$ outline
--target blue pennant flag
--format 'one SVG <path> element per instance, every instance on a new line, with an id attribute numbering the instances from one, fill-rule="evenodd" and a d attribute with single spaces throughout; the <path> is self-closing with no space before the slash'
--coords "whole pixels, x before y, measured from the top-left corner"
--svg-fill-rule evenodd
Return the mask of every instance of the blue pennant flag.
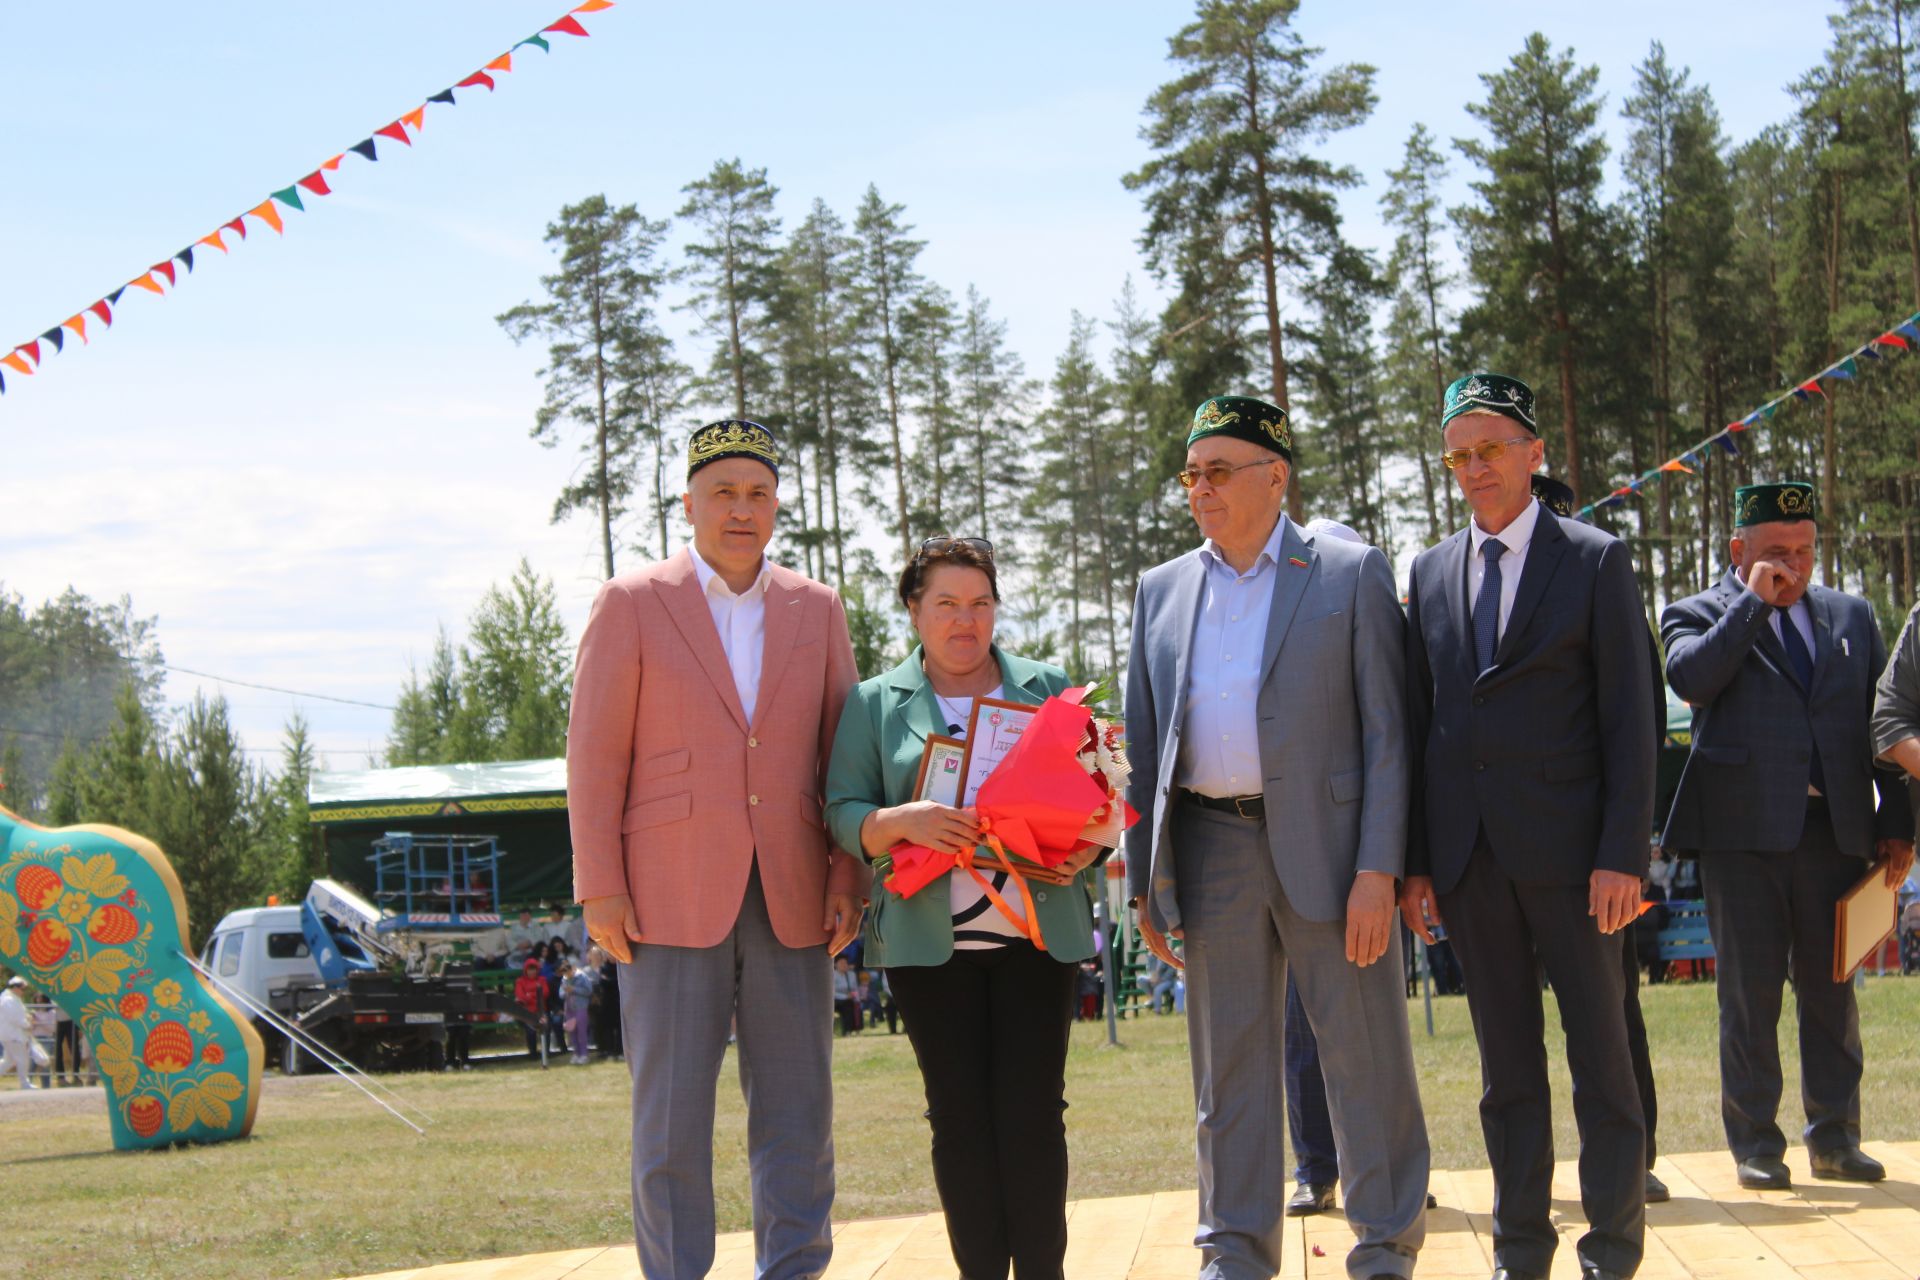
<path id="1" fill-rule="evenodd" d="M 1740 450 L 1737 442 L 1732 435 L 1724 433 L 1714 438 L 1714 443 L 1719 445 L 1729 456 L 1740 456 Z"/>

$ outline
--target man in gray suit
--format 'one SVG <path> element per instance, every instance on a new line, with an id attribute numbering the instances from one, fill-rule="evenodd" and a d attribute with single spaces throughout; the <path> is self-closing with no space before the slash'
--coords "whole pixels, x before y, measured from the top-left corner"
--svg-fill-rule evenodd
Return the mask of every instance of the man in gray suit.
<path id="1" fill-rule="evenodd" d="M 1542 461 L 1530 387 L 1505 375 L 1476 372 L 1449 386 L 1443 417 L 1444 457 L 1474 514 L 1471 525 L 1415 558 L 1410 575 L 1407 644 L 1414 797 L 1402 910 L 1408 927 L 1428 939 L 1442 916 L 1461 962 L 1483 1070 L 1481 1122 L 1493 1171 L 1494 1280 L 1544 1280 L 1559 1239 L 1550 1215 L 1553 1144 L 1539 969 L 1544 967 L 1560 1009 L 1580 1137 L 1579 1178 L 1589 1230 L 1576 1245 L 1584 1280 L 1617 1280 L 1636 1272 L 1644 1245 L 1645 1134 L 1626 1028 L 1620 931 L 1636 914 L 1650 849 L 1655 753 L 1647 629 L 1626 545 L 1590 526 L 1556 516 L 1532 496 L 1529 477 Z"/>
<path id="2" fill-rule="evenodd" d="M 1212 397 L 1197 409 L 1180 478 L 1205 545 L 1144 575 L 1136 602 L 1125 699 L 1132 772 L 1127 797 L 1142 818 L 1126 835 L 1130 892 L 1150 949 L 1175 964 L 1166 935 L 1185 938 L 1190 1046 L 1196 1105 L 1202 1280 L 1249 1280 L 1278 1274 L 1287 1161 L 1281 1123 L 1284 1003 L 1289 971 L 1318 1034 L 1348 1219 L 1359 1238 L 1346 1263 L 1355 1280 L 1410 1276 L 1422 1240 L 1429 1151 L 1413 1068 L 1393 899 L 1405 852 L 1407 793 L 1401 615 L 1389 566 L 1378 549 L 1304 535 L 1282 513 L 1291 464 L 1291 432 L 1284 410 L 1253 398 Z"/>
<path id="3" fill-rule="evenodd" d="M 1662 843 L 1698 851 L 1717 965 L 1723 1122 L 1742 1187 L 1786 1190 L 1785 1138 L 1775 1119 L 1783 1084 L 1776 1036 L 1784 985 L 1791 973 L 1798 1010 L 1806 1143 L 1816 1178 L 1877 1182 L 1885 1168 L 1859 1150 L 1863 1052 L 1852 984 L 1832 980 L 1836 902 L 1877 855 L 1892 886 L 1904 879 L 1913 856 L 1911 807 L 1898 773 L 1875 767 L 1870 721 L 1887 650 L 1868 601 L 1812 584 L 1817 525 L 1813 485 L 1790 481 L 1737 489 L 1731 570 L 1712 589 L 1668 606 L 1662 617 L 1669 681 L 1694 710 L 1692 745 Z"/>

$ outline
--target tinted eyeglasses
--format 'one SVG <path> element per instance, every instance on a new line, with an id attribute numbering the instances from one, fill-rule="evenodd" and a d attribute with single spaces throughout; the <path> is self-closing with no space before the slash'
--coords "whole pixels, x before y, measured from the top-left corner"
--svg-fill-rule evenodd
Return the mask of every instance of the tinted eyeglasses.
<path id="1" fill-rule="evenodd" d="M 956 538 L 944 535 L 927 538 L 920 546 L 919 555 L 923 557 L 943 553 L 956 544 L 963 545 L 989 559 L 993 557 L 993 545 L 988 539 L 977 537 L 966 537 Z"/>
<path id="2" fill-rule="evenodd" d="M 1440 455 L 1444 466 L 1450 470 L 1457 470 L 1467 466 L 1471 458 L 1476 456 L 1483 462 L 1491 464 L 1501 458 L 1510 446 L 1529 444 L 1538 437 L 1529 436 L 1484 442 L 1474 447 L 1446 450 Z"/>
<path id="3" fill-rule="evenodd" d="M 1211 488 L 1220 488 L 1227 484 L 1236 472 L 1254 467 L 1269 466 L 1281 459 L 1271 458 L 1235 465 L 1216 462 L 1201 468 L 1186 468 L 1176 473 L 1174 477 L 1183 488 L 1191 490 L 1203 477 Z"/>

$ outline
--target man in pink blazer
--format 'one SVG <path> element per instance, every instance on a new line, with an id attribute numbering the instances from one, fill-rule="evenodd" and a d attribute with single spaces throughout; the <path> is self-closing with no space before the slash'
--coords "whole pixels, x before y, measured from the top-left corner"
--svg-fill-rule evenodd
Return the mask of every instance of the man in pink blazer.
<path id="1" fill-rule="evenodd" d="M 843 609 L 834 591 L 764 559 L 777 511 L 778 446 L 767 428 L 741 419 L 704 426 L 690 441 L 685 511 L 695 531 L 691 548 L 611 579 L 600 591 L 580 643 L 568 740 L 569 806 L 577 895 L 591 937 L 618 960 L 624 1042 L 633 1084 L 632 1200 L 639 1263 L 647 1280 L 689 1280 L 706 1275 L 714 1255 L 712 1152 L 715 1091 L 731 1028 L 736 1031 L 747 1114 L 757 1274 L 765 1280 L 811 1280 L 825 1272 L 831 1250 L 828 1217 L 834 1190 L 831 1124 L 831 958 L 857 931 L 869 876 L 861 861 L 832 846 L 821 820 L 822 779 L 841 710 L 857 676 Z"/>

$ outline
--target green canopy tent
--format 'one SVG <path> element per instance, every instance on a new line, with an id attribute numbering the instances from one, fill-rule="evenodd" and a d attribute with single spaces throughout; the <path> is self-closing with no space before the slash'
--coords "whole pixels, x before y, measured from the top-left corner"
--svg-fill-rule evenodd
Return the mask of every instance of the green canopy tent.
<path id="1" fill-rule="evenodd" d="M 566 802 L 565 759 L 451 764 L 313 774 L 309 786 L 309 819 L 324 845 L 329 876 L 367 892 L 373 891 L 371 851 L 374 840 L 393 832 L 497 837 L 502 855 L 499 873 L 501 904 L 506 909 L 572 904 L 572 856 Z"/>

